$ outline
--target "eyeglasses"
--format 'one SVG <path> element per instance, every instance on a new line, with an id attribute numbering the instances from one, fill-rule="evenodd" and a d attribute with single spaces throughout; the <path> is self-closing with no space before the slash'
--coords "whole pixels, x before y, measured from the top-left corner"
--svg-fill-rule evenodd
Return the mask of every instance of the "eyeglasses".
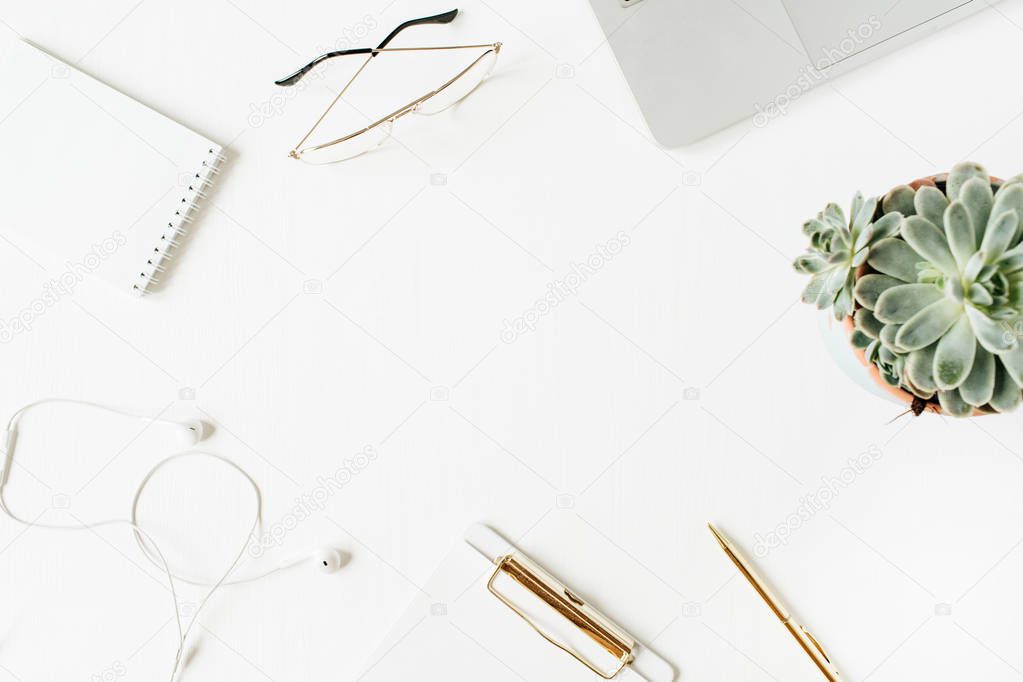
<path id="1" fill-rule="evenodd" d="M 456 9 L 438 15 L 406 21 L 393 30 L 376 48 L 356 48 L 329 52 L 319 56 L 290 75 L 275 82 L 278 86 L 293 86 L 319 64 L 331 58 L 356 54 L 368 55 L 365 61 L 343 87 L 320 117 L 289 154 L 292 158 L 315 164 L 331 163 L 351 159 L 379 146 L 389 137 L 395 122 L 410 113 L 428 115 L 439 113 L 463 99 L 475 90 L 494 69 L 502 43 L 422 47 L 385 47 L 405 28 L 416 25 L 449 23 L 459 14 Z M 363 128 L 345 136 L 319 144 L 303 146 L 369 63 L 381 53 L 449 50 L 480 49 L 485 51 L 472 62 L 444 84 Z"/>

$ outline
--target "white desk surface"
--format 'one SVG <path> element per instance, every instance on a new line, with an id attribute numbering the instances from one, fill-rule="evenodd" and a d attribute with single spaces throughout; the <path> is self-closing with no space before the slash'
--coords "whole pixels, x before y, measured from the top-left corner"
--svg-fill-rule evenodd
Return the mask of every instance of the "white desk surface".
<path id="1" fill-rule="evenodd" d="M 462 2 L 463 18 L 416 34 L 419 44 L 500 39 L 505 45 L 495 77 L 461 106 L 435 117 L 403 119 L 391 142 L 359 160 L 320 169 L 284 156 L 315 115 L 316 88 L 343 78 L 346 65 L 334 64 L 314 86 L 290 99 L 271 83 L 328 45 L 374 41 L 403 19 L 450 8 L 444 3 L 117 0 L 105 3 L 3 3 L 0 17 L 19 33 L 229 148 L 229 166 L 162 292 L 139 302 L 87 281 L 48 308 L 0 351 L 0 412 L 42 396 L 63 395 L 206 419 L 217 427 L 205 447 L 247 467 L 264 488 L 268 526 L 287 529 L 279 554 L 334 541 L 352 556 L 348 567 L 331 577 L 297 569 L 220 593 L 202 617 L 184 680 L 350 680 L 372 662 L 369 655 L 469 522 L 485 520 L 526 547 L 547 551 L 566 519 L 641 566 L 664 595 L 631 630 L 677 664 L 683 680 L 817 680 L 819 676 L 727 561 L 704 527 L 712 519 L 750 551 L 780 525 L 793 530 L 758 562 L 851 680 L 1018 680 L 1022 675 L 1023 415 L 955 421 L 931 415 L 887 423 L 899 409 L 868 394 L 842 374 L 824 348 L 815 311 L 796 302 L 803 282 L 788 263 L 805 246 L 800 224 L 830 200 L 847 201 L 857 187 L 874 194 L 970 157 L 1003 177 L 1023 171 L 1023 97 L 1014 66 L 1023 61 L 1023 1 L 1007 2 L 801 97 L 763 128 L 745 122 L 690 148 L 665 151 L 652 143 L 585 0 L 539 3 Z M 166 588 L 123 530 L 58 535 L 20 527 L 0 519 L 0 681 L 165 678 L 175 637 Z M 174 447 L 165 430 L 67 409 L 43 408 L 26 419 L 18 457 L 40 479 L 12 478 L 11 502 L 51 520 L 124 516 L 139 476 Z M 251 501 L 224 470 L 191 465 L 169 470 L 143 505 L 143 522 L 162 536 L 175 566 L 212 576 L 237 544 Z M 621 230 L 630 242 L 525 334 L 504 343 L 500 330 Z M 53 277 L 7 239 L 0 241 L 0 318 L 16 318 Z M 377 457 L 301 522 L 290 523 L 301 498 L 367 446 Z M 876 454 L 855 474 L 845 470 L 863 452 Z M 806 513 L 806 496 L 829 501 Z M 599 565 L 584 574 L 599 585 Z"/>

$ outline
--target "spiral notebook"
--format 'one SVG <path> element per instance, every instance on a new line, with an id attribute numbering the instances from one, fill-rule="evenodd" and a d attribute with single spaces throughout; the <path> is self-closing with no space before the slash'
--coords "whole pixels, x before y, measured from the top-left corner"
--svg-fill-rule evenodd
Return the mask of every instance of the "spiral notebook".
<path id="1" fill-rule="evenodd" d="M 192 223 L 223 158 L 222 147 L 50 55 L 7 30 L 0 32 L 0 181 L 4 189 L 0 210 L 0 236 L 47 269 L 58 283 L 96 275 L 129 294 L 144 295 L 160 277 L 186 228 Z"/>

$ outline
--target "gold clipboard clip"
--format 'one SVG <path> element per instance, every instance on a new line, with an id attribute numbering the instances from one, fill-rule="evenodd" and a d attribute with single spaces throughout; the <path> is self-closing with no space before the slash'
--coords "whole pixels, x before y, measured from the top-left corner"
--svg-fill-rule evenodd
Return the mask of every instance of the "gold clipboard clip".
<path id="1" fill-rule="evenodd" d="M 503 603 L 524 620 L 547 641 L 574 657 L 597 675 L 606 680 L 614 679 L 622 670 L 634 660 L 635 639 L 605 616 L 576 596 L 563 584 L 539 565 L 518 551 L 500 558 L 496 563 L 496 567 L 487 584 L 488 590 Z M 494 582 L 503 572 L 568 621 L 618 661 L 618 667 L 610 671 L 602 669 L 570 645 L 557 640 L 507 597 L 494 587 Z"/>

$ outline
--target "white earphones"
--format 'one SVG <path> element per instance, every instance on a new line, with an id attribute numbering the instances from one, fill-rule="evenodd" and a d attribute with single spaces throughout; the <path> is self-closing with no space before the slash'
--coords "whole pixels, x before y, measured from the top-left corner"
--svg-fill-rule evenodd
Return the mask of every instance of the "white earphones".
<path id="1" fill-rule="evenodd" d="M 296 557 L 286 558 L 274 567 L 261 573 L 233 580 L 228 579 L 242 561 L 249 545 L 256 537 L 262 523 L 262 493 L 254 479 L 237 464 L 219 455 L 196 451 L 174 454 L 158 462 L 145 476 L 136 489 L 130 506 L 130 519 L 113 519 L 90 523 L 59 525 L 27 520 L 14 513 L 6 502 L 5 492 L 12 470 L 19 422 L 24 413 L 34 407 L 46 403 L 70 404 L 94 408 L 154 423 L 174 426 L 180 435 L 180 442 L 186 449 L 201 442 L 209 432 L 201 420 L 177 421 L 160 417 L 144 416 L 86 401 L 54 398 L 36 401 L 16 411 L 10 419 L 0 444 L 3 448 L 3 459 L 0 471 L 0 510 L 10 518 L 26 526 L 54 530 L 87 530 L 108 525 L 120 524 L 129 526 L 140 549 L 147 558 L 167 575 L 175 611 L 179 635 L 178 646 L 170 678 L 172 682 L 180 667 L 186 640 L 200 613 L 213 594 L 223 586 L 254 582 L 270 575 L 301 564 L 313 566 L 324 573 L 333 573 L 344 565 L 344 554 L 334 547 L 321 546 Z M 255 501 L 253 522 L 242 543 L 226 571 L 213 583 L 181 576 L 173 572 L 152 536 L 140 526 L 137 516 L 139 502 L 146 487 L 156 472 L 170 462 L 187 457 L 199 457 L 213 459 L 225 464 L 245 479 L 253 490 Z M 187 627 L 183 627 L 175 587 L 175 581 L 210 588 L 196 609 Z"/>
<path id="2" fill-rule="evenodd" d="M 190 447 L 202 441 L 206 436 L 206 425 L 200 420 L 191 420 L 184 422 L 176 422 L 183 430 L 183 435 L 186 440 L 186 446 Z"/>
<path id="3" fill-rule="evenodd" d="M 344 558 L 341 552 L 336 548 L 324 545 L 316 548 L 312 555 L 313 562 L 321 572 L 328 573 L 332 573 L 340 570 L 344 563 Z"/>
<path id="4" fill-rule="evenodd" d="M 17 437 L 17 428 L 21 417 L 32 408 L 44 404 L 64 404 L 88 407 L 147 422 L 174 426 L 178 434 L 178 443 L 181 449 L 187 449 L 201 442 L 206 436 L 208 431 L 204 422 L 197 419 L 179 421 L 156 416 L 141 415 L 128 411 L 88 401 L 58 398 L 49 398 L 39 400 L 24 406 L 15 412 L 9 420 L 1 444 L 4 458 L 0 472 L 0 492 L 7 483 L 13 458 L 13 453 Z"/>
<path id="5" fill-rule="evenodd" d="M 181 421 L 156 416 L 140 415 L 133 412 L 112 407 L 93 402 L 72 399 L 54 398 L 48 398 L 33 402 L 19 409 L 9 420 L 4 447 L 8 452 L 12 449 L 18 422 L 23 414 L 34 407 L 44 404 L 64 404 L 81 406 L 100 410 L 150 423 L 174 426 L 179 434 L 179 443 L 184 447 L 191 447 L 202 441 L 207 436 L 207 429 L 205 423 L 198 419 L 193 419 Z"/>
<path id="6" fill-rule="evenodd" d="M 301 553 L 286 555 L 271 572 L 275 572 L 304 564 L 323 573 L 334 573 L 341 569 L 346 561 L 346 555 L 335 547 L 328 545 L 321 545 Z"/>

